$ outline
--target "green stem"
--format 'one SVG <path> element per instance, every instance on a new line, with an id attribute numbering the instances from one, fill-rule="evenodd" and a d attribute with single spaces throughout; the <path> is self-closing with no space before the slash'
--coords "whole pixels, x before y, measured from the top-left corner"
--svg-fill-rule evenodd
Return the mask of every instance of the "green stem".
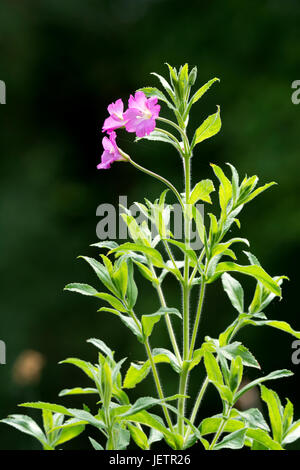
<path id="1" fill-rule="evenodd" d="M 145 343 L 145 345 L 147 353 L 151 366 L 158 394 L 161 400 L 164 400 L 164 396 L 162 388 L 160 382 L 157 370 L 152 354 L 148 339 L 147 339 Z M 174 433 L 174 431 L 171 419 L 168 410 L 163 403 L 162 406 L 166 420 L 169 426 L 170 430 Z"/>
<path id="2" fill-rule="evenodd" d="M 134 167 L 147 174 L 157 179 L 163 183 L 170 188 L 173 193 L 174 193 L 180 204 L 183 210 L 184 210 L 184 206 L 183 202 L 179 193 L 173 184 L 165 178 L 159 175 L 154 172 L 143 167 L 134 161 L 127 155 L 127 161 L 129 161 Z"/>
<path id="3" fill-rule="evenodd" d="M 184 146 L 187 153 L 189 149 L 189 143 L 185 130 L 181 129 L 182 128 L 172 121 L 168 119 L 160 117 L 156 118 L 160 121 L 165 123 L 171 126 L 177 130 L 180 134 L 183 140 Z"/>
<path id="4" fill-rule="evenodd" d="M 189 267 L 189 258 L 185 253 L 184 266 L 183 297 L 183 360 L 187 362 L 189 354 L 189 330 L 190 320 L 189 316 L 190 302 Z M 190 238 L 190 220 L 185 210 L 188 210 L 188 206 L 190 195 L 190 180 L 191 176 L 190 171 L 190 157 L 184 158 L 185 182 L 185 197 L 186 207 L 184 212 L 185 230 L 185 244 L 189 246 Z M 184 433 L 184 422 L 185 398 L 180 398 L 178 401 L 178 431 L 182 436 Z M 188 376 L 188 369 L 185 371 L 183 367 L 180 376 L 180 388 L 179 393 L 185 395 Z"/>
<path id="5" fill-rule="evenodd" d="M 181 148 L 180 143 L 176 137 L 172 134 L 164 129 L 156 127 L 155 130 L 159 131 L 159 132 L 163 133 L 171 139 L 174 143 L 174 145 L 179 152 L 181 152 Z"/>
<path id="6" fill-rule="evenodd" d="M 173 348 L 175 354 L 179 364 L 181 365 L 182 364 L 182 360 L 177 343 L 175 335 L 170 318 L 168 314 L 165 315 L 165 320 L 167 327 L 169 335 Z M 161 288 L 160 284 L 155 284 L 155 288 L 157 292 L 162 307 L 167 307 L 163 292 Z M 152 263 L 149 262 L 149 267 L 155 278 L 157 279 L 156 273 Z"/>
<path id="7" fill-rule="evenodd" d="M 230 413 L 231 409 L 231 407 L 230 407 L 227 412 L 224 418 L 224 415 L 216 433 L 210 445 L 208 450 L 213 450 L 214 447 L 217 443 L 223 431 Z"/>
<path id="8" fill-rule="evenodd" d="M 193 331 L 190 348 L 189 355 L 189 360 L 191 360 L 193 355 L 196 339 L 198 331 L 199 324 L 203 307 L 204 298 L 205 290 L 205 283 L 203 279 L 202 280 L 200 292 L 198 307 L 195 321 Z"/>
<path id="9" fill-rule="evenodd" d="M 159 397 L 161 400 L 165 400 L 163 392 L 155 363 L 153 359 L 153 358 L 150 346 L 149 341 L 147 338 L 144 344 L 145 344 L 145 346 L 147 354 L 152 370 L 157 390 Z M 164 404 L 162 404 L 163 411 L 167 422 L 169 426 L 171 431 L 173 432 L 173 427 L 168 410 Z M 131 310 L 130 315 L 133 319 L 139 330 L 142 335 L 143 333 L 140 324 L 133 310 Z"/>

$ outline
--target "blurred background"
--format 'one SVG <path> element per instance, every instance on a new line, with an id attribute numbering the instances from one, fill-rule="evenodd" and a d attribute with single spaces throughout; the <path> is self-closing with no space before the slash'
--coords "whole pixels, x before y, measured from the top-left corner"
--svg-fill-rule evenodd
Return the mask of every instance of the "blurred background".
<path id="1" fill-rule="evenodd" d="M 221 79 L 193 109 L 191 127 L 196 127 L 220 105 L 223 124 L 221 133 L 196 148 L 193 163 L 193 182 L 214 177 L 208 163 L 213 162 L 225 168 L 225 161 L 234 164 L 242 176 L 258 174 L 261 184 L 272 181 L 279 183 L 246 207 L 240 218 L 243 227 L 233 233 L 251 240 L 251 250 L 271 275 L 286 274 L 291 280 L 284 283 L 282 301 L 276 300 L 266 312 L 269 318 L 286 320 L 296 329 L 300 330 L 298 301 L 299 271 L 297 263 L 300 230 L 299 191 L 300 154 L 299 149 L 300 107 L 291 102 L 291 83 L 299 78 L 300 40 L 299 36 L 300 4 L 296 0 L 185 2 L 174 0 L 26 0 L 2 0 L 0 4 L 0 77 L 7 85 L 7 104 L 0 109 L 0 149 L 1 297 L 0 337 L 7 345 L 6 365 L 0 365 L 0 418 L 20 412 L 17 403 L 40 400 L 81 407 L 82 399 L 74 397 L 57 398 L 60 389 L 89 385 L 88 379 L 70 365 L 57 365 L 60 360 L 70 356 L 96 361 L 97 350 L 85 340 L 91 337 L 102 338 L 116 353 L 116 358 L 128 357 L 127 362 L 144 359 L 144 350 L 117 319 L 106 313 L 97 313 L 98 300 L 62 291 L 68 282 L 84 282 L 98 287 L 96 275 L 77 255 L 98 256 L 98 251 L 88 246 L 96 241 L 96 208 L 103 202 L 117 205 L 119 195 L 127 195 L 129 203 L 157 197 L 164 187 L 128 165 L 116 164 L 107 172 L 96 170 L 102 152 L 101 129 L 108 104 L 120 97 L 125 101 L 138 87 L 159 85 L 152 71 L 168 76 L 165 61 L 177 67 L 186 62 L 198 68 L 198 86 L 216 76 Z M 280 394 L 283 401 L 287 396 L 295 405 L 295 416 L 300 419 L 300 406 L 298 390 L 300 367 L 291 362 L 293 337 L 270 329 L 252 327 L 239 336 L 263 366 L 263 374 L 282 368 L 292 369 L 296 375 L 285 380 L 270 382 L 269 386 Z M 146 142 L 134 143 L 132 135 L 120 133 L 119 145 L 137 161 L 169 178 L 178 188 L 182 188 L 181 163 L 175 152 L 164 143 Z M 235 316 L 218 280 L 208 289 L 199 341 L 207 334 L 214 338 Z M 0 449 L 36 449 L 40 446 L 31 438 L 0 423 Z M 151 313 L 159 306 L 150 286 L 137 275 L 136 279 L 140 289 L 138 312 Z M 209 416 L 221 410 L 219 400 L 211 386 L 199 416 Z M 180 307 L 181 294 L 177 285 L 171 280 L 166 282 L 168 305 Z M 166 377 L 165 394 L 175 394 L 176 376 L 168 366 L 161 365 L 161 375 Z M 151 375 L 130 394 L 133 400 L 154 391 Z M 90 431 L 65 445 L 66 449 L 88 449 Z M 157 328 L 152 346 L 167 346 L 167 335 L 163 328 Z M 193 374 L 191 396 L 198 392 L 203 376 L 200 368 Z M 256 284 L 241 276 L 249 302 Z M 256 406 L 266 410 L 254 391 L 244 406 Z M 256 370 L 247 371 L 248 379 L 257 376 Z M 40 414 L 29 410 L 27 414 L 39 420 Z M 239 263 L 247 263 L 246 257 L 240 251 Z M 93 408 L 93 400 L 88 397 L 83 401 Z M 300 449 L 300 441 L 290 448 Z"/>

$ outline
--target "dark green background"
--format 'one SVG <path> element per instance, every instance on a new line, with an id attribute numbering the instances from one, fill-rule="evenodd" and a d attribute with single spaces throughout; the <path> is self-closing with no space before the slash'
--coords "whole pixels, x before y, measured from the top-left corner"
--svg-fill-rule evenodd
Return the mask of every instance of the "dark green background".
<path id="1" fill-rule="evenodd" d="M 96 278 L 88 266 L 75 258 L 80 254 L 98 254 L 88 245 L 96 241 L 96 207 L 103 202 L 118 204 L 118 195 L 127 195 L 129 202 L 156 197 L 164 187 L 125 164 L 116 164 L 107 173 L 95 170 L 101 155 L 101 128 L 108 104 L 121 96 L 125 101 L 138 87 L 158 84 L 150 72 L 167 73 L 165 62 L 178 66 L 185 62 L 198 67 L 198 86 L 217 75 L 221 80 L 193 109 L 191 125 L 195 127 L 220 104 L 223 123 L 221 133 L 197 147 L 193 162 L 193 182 L 213 176 L 208 162 L 214 162 L 225 168 L 225 162 L 233 162 L 242 176 L 257 174 L 262 184 L 273 180 L 279 183 L 249 205 L 242 213 L 240 236 L 250 238 L 252 251 L 271 275 L 286 274 L 291 280 L 284 285 L 282 302 L 276 301 L 267 311 L 270 318 L 284 319 L 300 330 L 298 302 L 299 286 L 298 256 L 300 228 L 299 205 L 299 127 L 300 107 L 291 103 L 291 83 L 299 77 L 300 40 L 299 36 L 300 6 L 297 0 L 201 1 L 180 2 L 175 0 L 64 0 L 18 1 L 2 0 L 0 7 L 0 78 L 7 84 L 7 104 L 0 109 L 0 136 L 1 304 L 0 337 L 7 345 L 7 365 L 0 365 L 0 418 L 19 411 L 17 404 L 26 400 L 56 401 L 59 390 L 77 385 L 88 386 L 82 374 L 71 366 L 56 364 L 70 355 L 95 361 L 97 352 L 85 340 L 90 337 L 99 337 L 108 343 L 118 358 L 128 357 L 128 361 L 144 359 L 144 351 L 116 318 L 96 312 L 98 303 L 93 299 L 63 292 L 65 283 L 76 281 L 97 285 Z M 289 368 L 295 372 L 294 377 L 269 384 L 284 399 L 287 395 L 295 404 L 296 417 L 300 418 L 298 386 L 300 369 L 291 363 L 293 337 L 265 328 L 251 328 L 240 337 L 255 354 L 265 373 L 282 368 Z M 122 133 L 118 144 L 139 162 L 160 173 L 182 188 L 181 163 L 173 150 L 163 143 L 133 143 L 132 135 Z M 201 334 L 214 337 L 235 317 L 219 281 L 208 289 Z M 38 385 L 18 386 L 12 379 L 13 365 L 18 355 L 29 348 L 41 352 L 47 360 Z M 0 426 L 0 449 L 31 449 L 39 447 L 32 439 L 5 425 Z M 152 313 L 158 304 L 150 287 L 137 278 L 140 289 L 139 312 Z M 208 416 L 221 410 L 217 395 L 210 389 L 201 413 Z M 177 285 L 168 282 L 168 305 L 180 306 L 181 296 Z M 166 393 L 175 393 L 175 374 L 163 365 L 160 373 L 166 377 Z M 132 393 L 132 399 L 153 392 L 151 376 Z M 157 328 L 153 346 L 167 346 L 167 337 L 163 328 Z M 64 447 L 85 449 L 89 447 L 87 434 Z M 202 379 L 201 371 L 193 375 L 193 392 L 197 391 Z M 80 406 L 80 400 L 67 397 L 59 401 L 73 407 Z M 241 277 L 250 295 L 255 283 Z M 247 263 L 246 257 L 241 253 L 240 263 Z"/>

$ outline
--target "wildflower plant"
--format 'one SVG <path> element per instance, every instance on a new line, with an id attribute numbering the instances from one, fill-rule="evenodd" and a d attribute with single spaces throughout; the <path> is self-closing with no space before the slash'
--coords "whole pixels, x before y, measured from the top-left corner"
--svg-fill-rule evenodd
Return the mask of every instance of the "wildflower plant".
<path id="1" fill-rule="evenodd" d="M 98 169 L 105 170 L 118 161 L 126 162 L 164 184 L 166 188 L 154 203 L 148 200 L 137 204 L 145 219 L 141 224 L 128 209 L 122 216 L 129 229 L 131 240 L 121 244 L 116 241 L 102 241 L 92 245 L 101 252 L 98 258 L 82 257 L 95 272 L 100 282 L 98 287 L 80 283 L 67 284 L 65 290 L 94 297 L 100 302 L 99 313 L 118 316 L 121 328 L 127 328 L 133 338 L 144 345 L 146 355 L 129 365 L 109 348 L 102 340 L 93 338 L 88 341 L 98 349 L 98 359 L 94 364 L 74 357 L 61 362 L 79 367 L 92 383 L 90 388 L 65 389 L 60 393 L 60 397 L 95 394 L 95 409 L 91 410 L 84 405 L 82 409 L 70 408 L 66 405 L 40 402 L 24 404 L 20 406 L 40 409 L 43 415 L 44 431 L 29 416 L 13 415 L 1 421 L 36 437 L 45 449 L 54 449 L 92 425 L 103 435 L 99 442 L 90 438 L 93 449 L 125 450 L 132 441 L 143 450 L 155 448 L 155 442 L 162 440 L 175 451 L 194 447 L 200 450 L 239 449 L 246 446 L 253 450 L 281 450 L 300 437 L 300 420 L 294 422 L 293 405 L 288 399 L 284 406 L 275 391 L 266 387 L 264 383 L 293 375 L 289 370 L 277 370 L 264 375 L 260 374 L 260 365 L 248 348 L 238 340 L 239 331 L 246 326 L 266 326 L 278 329 L 300 338 L 300 332 L 294 330 L 287 322 L 268 319 L 265 312 L 269 304 L 282 296 L 282 284 L 286 276 L 272 276 L 265 271 L 255 256 L 247 248 L 240 262 L 233 248 L 238 244 L 249 246 L 248 239 L 237 237 L 231 238 L 231 231 L 240 229 L 239 213 L 260 194 L 272 186 L 273 182 L 258 187 L 258 176 L 240 178 L 235 167 L 229 163 L 225 171 L 215 164 L 211 164 L 214 181 L 207 179 L 191 183 L 191 159 L 200 143 L 218 133 L 221 128 L 220 107 L 192 132 L 188 131 L 190 110 L 218 79 L 214 78 L 192 93 L 197 77 L 197 67 L 189 71 L 187 63 L 178 70 L 168 65 L 169 81 L 155 73 L 163 90 L 153 87 L 142 88 L 130 96 L 126 111 L 121 98 L 108 106 L 108 115 L 103 125 L 103 151 Z M 117 135 L 121 128 L 136 135 L 136 140 L 162 141 L 174 147 L 183 164 L 184 174 L 184 191 L 179 190 L 167 179 L 140 165 L 118 146 Z M 218 288 L 213 286 L 219 277 L 235 314 L 235 320 L 215 338 L 206 335 L 203 343 L 199 343 L 198 336 L 206 289 Z M 135 274 L 137 270 L 153 288 L 160 303 L 160 308 L 155 312 L 140 312 L 135 308 L 138 295 Z M 269 415 L 267 420 L 256 407 L 241 412 L 234 406 L 244 394 L 256 386 L 260 386 L 261 396 Z M 184 223 L 183 240 L 176 239 L 168 226 L 173 205 L 165 201 L 172 196 L 181 207 Z M 199 409 L 205 405 L 205 394 L 210 386 L 218 390 L 220 413 L 198 421 Z M 168 363 L 178 376 L 178 386 L 172 396 L 164 396 L 163 375 L 158 372 L 161 363 Z M 163 283 L 167 275 L 172 277 L 182 290 L 182 305 L 180 310 L 169 304 Z M 151 371 L 153 376 L 155 396 L 140 397 L 132 404 L 129 392 L 144 380 Z M 245 306 L 243 286 L 235 277 L 236 273 L 255 278 L 256 285 L 250 305 Z M 150 340 L 157 332 L 157 323 L 165 326 L 169 337 L 169 343 L 153 349 Z M 211 195 L 216 185 L 218 193 L 217 211 L 208 213 L 206 223 L 197 203 L 212 205 Z M 189 375 L 198 376 L 201 368 L 206 375 L 196 396 L 189 396 Z M 257 369 L 257 378 L 243 386 L 242 381 L 245 367 Z M 191 227 L 195 226 L 202 246 L 198 251 L 191 247 Z M 163 117 L 160 104 L 169 108 L 174 113 L 174 121 Z M 199 291 L 196 309 L 190 298 L 194 288 Z M 174 322 L 182 322 L 182 336 L 175 334 Z M 148 222 L 156 226 L 155 236 L 149 229 Z"/>

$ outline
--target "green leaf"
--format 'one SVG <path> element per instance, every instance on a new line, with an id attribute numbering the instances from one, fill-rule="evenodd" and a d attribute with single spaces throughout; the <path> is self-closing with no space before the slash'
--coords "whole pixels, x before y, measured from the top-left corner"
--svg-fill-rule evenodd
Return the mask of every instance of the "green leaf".
<path id="1" fill-rule="evenodd" d="M 242 429 L 237 431 L 236 431 L 227 435 L 222 441 L 215 445 L 214 444 L 213 450 L 218 450 L 226 448 L 235 449 L 241 449 L 244 445 L 245 437 L 247 429 Z"/>
<path id="2" fill-rule="evenodd" d="M 286 399 L 287 402 L 285 408 L 284 407 L 283 420 L 283 431 L 284 435 L 286 435 L 286 431 L 289 429 L 293 422 L 294 413 L 294 409 L 293 405 L 290 401 L 289 399 Z"/>
<path id="3" fill-rule="evenodd" d="M 153 356 L 156 363 L 157 358 L 161 358 L 161 362 L 168 362 L 176 373 L 180 373 L 181 371 L 181 367 L 175 355 L 170 351 L 164 348 L 154 348 L 152 351 Z"/>
<path id="4" fill-rule="evenodd" d="M 96 296 L 97 297 L 108 302 L 111 306 L 117 310 L 122 312 L 126 312 L 127 311 L 122 303 L 115 297 L 110 294 L 104 293 L 97 293 Z"/>
<path id="5" fill-rule="evenodd" d="M 250 367 L 254 367 L 260 369 L 260 365 L 259 364 L 255 358 L 248 349 L 239 342 L 235 342 L 221 348 L 218 352 L 219 352 L 225 356 L 226 358 L 231 360 L 239 356 L 241 357 L 243 364 Z"/>
<path id="6" fill-rule="evenodd" d="M 272 390 L 265 387 L 265 386 L 261 385 L 261 397 L 263 401 L 267 404 L 273 435 L 273 439 L 279 443 L 281 443 L 282 439 L 283 431 L 282 408 L 278 395 Z"/>
<path id="7" fill-rule="evenodd" d="M 89 394 L 97 394 L 98 392 L 99 391 L 95 388 L 88 388 L 74 387 L 76 388 L 68 389 L 63 389 L 59 394 L 60 398 L 62 396 L 74 395 Z"/>
<path id="8" fill-rule="evenodd" d="M 201 434 L 201 435 L 205 435 L 209 434 L 216 433 L 219 428 L 221 423 L 223 419 L 220 414 L 220 416 L 210 417 L 211 418 L 206 418 L 201 422 L 199 430 L 200 430 Z M 234 419 L 228 419 L 225 426 L 223 431 L 226 432 L 232 433 L 233 432 L 244 428 L 244 423 L 241 422 Z"/>
<path id="9" fill-rule="evenodd" d="M 259 428 L 268 432 L 270 429 L 263 416 L 261 412 L 256 408 L 252 408 L 245 411 L 239 411 L 233 410 L 238 413 L 238 417 L 239 417 L 246 423 L 247 427 L 255 428 L 255 429 Z"/>
<path id="10" fill-rule="evenodd" d="M 142 328 L 141 324 L 138 319 L 137 322 L 137 324 L 133 319 L 133 318 L 120 314 L 119 313 L 119 317 L 124 324 L 136 335 L 139 341 L 143 343 L 144 341 L 144 339 L 142 333 Z"/>
<path id="11" fill-rule="evenodd" d="M 241 204 L 245 204 L 249 202 L 262 192 L 274 185 L 278 183 L 275 182 L 272 182 L 267 184 L 257 189 L 253 192 L 246 196 L 239 199 L 238 203 Z"/>
<path id="12" fill-rule="evenodd" d="M 259 326 L 262 325 L 270 326 L 275 328 L 286 332 L 291 334 L 297 338 L 299 338 L 300 340 L 300 331 L 297 331 L 292 328 L 288 323 L 283 321 L 268 320 L 266 321 L 258 321 L 254 322 Z"/>
<path id="13" fill-rule="evenodd" d="M 92 344 L 96 347 L 112 360 L 113 360 L 113 356 L 114 354 L 112 350 L 101 340 L 95 338 L 91 338 L 87 340 L 87 342 Z"/>
<path id="14" fill-rule="evenodd" d="M 128 279 L 127 296 L 127 300 L 129 309 L 132 309 L 135 305 L 137 298 L 138 294 L 138 290 L 134 279 L 134 271 L 133 264 L 132 260 L 128 260 Z"/>
<path id="15" fill-rule="evenodd" d="M 92 414 L 85 410 L 75 409 L 68 409 L 68 410 L 71 414 L 71 415 L 79 420 L 84 421 L 94 426 L 99 429 L 103 429 L 106 427 L 105 426 L 104 422 L 96 417 L 95 418 Z"/>
<path id="16" fill-rule="evenodd" d="M 246 436 L 256 441 L 260 444 L 268 449 L 273 450 L 283 450 L 281 446 L 281 445 L 274 441 L 272 439 L 267 432 L 261 429 L 256 429 L 248 428 L 246 434 Z"/>
<path id="17" fill-rule="evenodd" d="M 191 146 L 193 148 L 199 143 L 213 136 L 219 132 L 221 128 L 220 109 L 218 105 L 217 109 L 218 109 L 216 113 L 212 115 L 209 116 L 201 125 L 196 131 L 193 138 Z"/>
<path id="18" fill-rule="evenodd" d="M 166 103 L 170 109 L 174 110 L 174 107 L 169 101 L 166 97 L 158 88 L 154 87 L 145 87 L 138 90 L 139 91 L 143 91 L 147 98 L 156 97 L 160 100 Z"/>
<path id="19" fill-rule="evenodd" d="M 282 444 L 285 445 L 293 442 L 299 439 L 300 437 L 300 420 L 298 420 L 292 425 L 286 434 Z"/>
<path id="20" fill-rule="evenodd" d="M 157 283 L 157 281 L 153 274 L 149 268 L 143 264 L 139 262 L 134 259 L 134 263 L 137 265 L 139 270 L 143 276 L 144 277 L 151 282 Z"/>
<path id="21" fill-rule="evenodd" d="M 178 316 L 180 318 L 182 318 L 180 312 L 175 308 L 173 308 L 161 307 L 158 311 L 152 314 L 146 315 L 142 315 L 141 320 L 143 331 L 145 338 L 149 337 L 151 335 L 153 328 L 156 323 L 160 321 L 161 316 L 164 315 L 174 314 Z"/>
<path id="22" fill-rule="evenodd" d="M 91 363 L 87 362 L 77 358 L 68 358 L 64 360 L 59 362 L 59 364 L 70 364 L 74 365 L 83 371 L 89 378 L 93 380 L 93 375 L 91 371 L 92 366 L 93 367 Z"/>
<path id="23" fill-rule="evenodd" d="M 133 243 L 127 242 L 112 250 L 110 251 L 113 252 L 129 252 L 131 251 L 136 252 L 140 252 L 146 255 L 150 259 L 154 266 L 156 266 L 161 268 L 165 267 L 163 259 L 160 253 L 160 252 L 153 248 L 136 243 Z"/>
<path id="24" fill-rule="evenodd" d="M 85 429 L 85 425 L 83 424 L 78 424 L 76 427 L 73 423 L 70 427 L 67 422 L 66 422 L 64 426 L 61 429 L 58 440 L 54 442 L 56 447 L 62 444 L 73 439 L 82 433 Z"/>
<path id="25" fill-rule="evenodd" d="M 149 446 L 148 439 L 145 433 L 139 428 L 129 423 L 128 422 L 127 426 L 134 441 L 138 446 L 140 448 L 143 450 L 149 450 Z"/>
<path id="26" fill-rule="evenodd" d="M 101 248 L 105 248 L 110 250 L 116 248 L 118 245 L 119 244 L 113 241 L 105 240 L 105 241 L 94 243 L 96 244 L 92 244 L 89 246 Z"/>
<path id="27" fill-rule="evenodd" d="M 238 389 L 242 379 L 243 373 L 243 365 L 241 356 L 237 355 L 232 361 L 231 364 L 229 380 L 229 385 L 232 392 L 235 393 L 237 389 Z"/>
<path id="28" fill-rule="evenodd" d="M 204 362 L 207 374 L 209 380 L 215 384 L 215 386 L 224 385 L 223 378 L 219 365 L 218 365 L 217 361 L 212 353 L 206 351 L 205 353 L 204 351 Z"/>
<path id="29" fill-rule="evenodd" d="M 65 407 L 61 405 L 58 405 L 45 402 L 28 402 L 20 404 L 18 406 L 31 408 L 50 411 L 54 413 L 60 413 L 68 416 L 72 416 L 72 413 Z"/>
<path id="30" fill-rule="evenodd" d="M 40 441 L 44 448 L 53 449 L 49 445 L 46 437 L 40 427 L 36 424 L 34 420 L 29 417 L 25 415 L 13 414 L 15 415 L 9 415 L 7 418 L 0 420 L 0 422 L 7 424 L 13 427 L 26 434 L 30 435 L 34 437 Z"/>
<path id="31" fill-rule="evenodd" d="M 131 364 L 126 374 L 123 385 L 123 388 L 133 388 L 139 383 L 146 378 L 151 369 L 151 365 L 149 359 L 147 361 L 141 364 L 131 363 Z M 176 372 L 180 372 L 181 369 L 174 354 L 169 351 L 165 349 L 157 348 L 152 351 L 154 363 L 170 363 Z"/>
<path id="32" fill-rule="evenodd" d="M 288 377 L 294 374 L 291 371 L 283 369 L 284 370 L 278 370 L 271 373 L 266 376 L 262 377 L 261 377 L 251 382 L 244 387 L 239 391 L 237 393 L 235 396 L 235 402 L 245 393 L 257 385 L 264 382 L 269 380 L 273 380 L 285 377 Z"/>
<path id="33" fill-rule="evenodd" d="M 173 102 L 175 102 L 175 96 L 173 91 L 170 85 L 165 78 L 158 74 L 154 72 L 151 73 L 151 74 L 157 77 L 164 88 L 167 91 Z"/>
<path id="34" fill-rule="evenodd" d="M 137 413 L 131 415 L 125 418 L 127 422 L 128 421 L 138 423 L 145 425 L 159 432 L 161 432 L 164 436 L 168 436 L 171 440 L 173 439 L 173 435 L 164 425 L 160 417 L 150 413 L 145 410 L 144 410 Z"/>
<path id="35" fill-rule="evenodd" d="M 78 283 L 71 283 L 67 285 L 66 285 L 64 289 L 64 290 L 68 290 L 74 292 L 81 293 L 79 294 L 90 296 L 94 296 L 98 293 L 96 289 L 93 288 L 93 287 L 86 284 Z"/>
<path id="36" fill-rule="evenodd" d="M 192 98 L 191 101 L 192 104 L 196 103 L 206 92 L 211 86 L 211 85 L 217 81 L 221 81 L 220 80 L 219 78 L 214 78 L 210 80 L 197 91 Z"/>
<path id="37" fill-rule="evenodd" d="M 89 437 L 89 441 L 90 441 L 92 446 L 94 450 L 104 450 L 104 449 L 98 442 L 93 439 L 94 438 Z"/>
<path id="38" fill-rule="evenodd" d="M 272 292 L 277 296 L 281 297 L 281 289 L 277 283 L 277 282 L 273 280 L 271 276 L 270 276 L 259 266 L 250 265 L 246 266 L 242 266 L 232 262 L 222 262 L 217 265 L 214 276 L 207 281 L 210 283 L 216 279 L 223 273 L 229 271 L 239 272 L 253 277 L 264 285 Z"/>
<path id="39" fill-rule="evenodd" d="M 176 400 L 182 396 L 177 394 L 163 399 L 157 399 L 150 397 L 144 397 L 140 398 L 124 413 L 119 416 L 122 418 L 126 418 L 139 412 L 143 410 L 146 410 L 153 407 L 154 406 L 159 405 L 168 401 L 171 401 Z"/>
<path id="40" fill-rule="evenodd" d="M 126 261 L 123 260 L 118 267 L 114 272 L 112 276 L 112 278 L 115 284 L 118 289 L 121 298 L 124 299 L 127 291 L 128 277 L 128 267 Z"/>
<path id="41" fill-rule="evenodd" d="M 80 256 L 79 258 L 81 258 L 85 260 L 93 269 L 100 280 L 105 286 L 106 288 L 116 295 L 118 294 L 118 293 L 107 271 L 106 267 L 96 260 L 92 258 L 84 256 Z"/>
<path id="42" fill-rule="evenodd" d="M 207 179 L 201 181 L 195 185 L 190 196 L 189 203 L 193 205 L 197 203 L 200 199 L 206 202 L 211 203 L 210 193 L 214 191 L 214 186 L 211 180 Z"/>
<path id="43" fill-rule="evenodd" d="M 164 240 L 178 247 L 183 253 L 187 255 L 190 260 L 192 268 L 198 264 L 198 259 L 196 254 L 195 251 L 188 247 L 188 245 L 182 242 L 177 241 L 177 240 L 168 239 Z"/>
<path id="44" fill-rule="evenodd" d="M 131 363 L 131 364 L 127 372 L 124 380 L 123 387 L 128 389 L 133 388 L 139 383 L 146 378 L 148 374 L 150 371 L 151 366 L 149 361 L 145 361 L 147 362 L 140 364 Z"/>
<path id="45" fill-rule="evenodd" d="M 240 283 L 227 273 L 225 272 L 222 276 L 222 282 L 224 290 L 227 294 L 233 306 L 239 313 L 243 313 L 244 311 L 244 292 L 242 287 Z"/>
<path id="46" fill-rule="evenodd" d="M 196 207 L 193 207 L 192 210 L 193 217 L 195 221 L 197 230 L 201 241 L 204 245 L 205 243 L 206 235 L 204 223 L 202 215 Z"/>
<path id="47" fill-rule="evenodd" d="M 214 172 L 220 183 L 219 194 L 219 198 L 220 206 L 223 212 L 226 212 L 227 207 L 230 200 L 232 196 L 232 187 L 231 183 L 224 173 L 220 167 L 214 164 L 211 164 L 211 168 L 212 167 Z"/>
<path id="48" fill-rule="evenodd" d="M 178 144 L 177 144 L 174 136 L 174 139 L 167 135 L 161 130 L 160 129 L 156 129 L 149 134 L 139 138 L 138 137 L 134 140 L 137 142 L 142 141 L 140 140 L 159 141 L 164 142 L 173 145 L 178 151 L 179 149 Z"/>

